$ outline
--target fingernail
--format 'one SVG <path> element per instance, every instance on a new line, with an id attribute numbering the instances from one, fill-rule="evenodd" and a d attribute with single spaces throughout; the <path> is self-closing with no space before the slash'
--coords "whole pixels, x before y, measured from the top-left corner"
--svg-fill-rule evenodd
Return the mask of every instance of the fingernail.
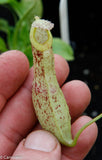
<path id="1" fill-rule="evenodd" d="M 27 148 L 37 150 L 46 152 L 50 152 L 54 150 L 57 145 L 57 143 L 58 143 L 56 138 L 50 133 L 49 132 L 40 130 L 41 131 L 35 131 L 28 135 L 26 139 L 24 144 L 25 148 Z"/>

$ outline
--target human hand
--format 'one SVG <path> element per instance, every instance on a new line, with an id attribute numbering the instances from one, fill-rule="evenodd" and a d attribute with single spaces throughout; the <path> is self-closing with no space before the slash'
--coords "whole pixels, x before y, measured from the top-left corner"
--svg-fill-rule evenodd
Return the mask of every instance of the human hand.
<path id="1" fill-rule="evenodd" d="M 97 135 L 97 127 L 95 123 L 93 124 L 83 131 L 79 138 L 76 146 L 72 148 L 67 147 L 60 145 L 56 138 L 50 133 L 46 131 L 41 130 L 41 128 L 36 118 L 32 102 L 32 91 L 33 71 L 32 67 L 29 71 L 29 64 L 27 59 L 25 55 L 19 51 L 9 51 L 0 55 L 0 115 L 0 159 L 9 159 L 13 160 L 15 159 L 30 160 L 34 159 L 35 160 L 82 160 L 86 155 L 89 151 L 93 145 L 96 139 Z M 87 107 L 89 103 L 91 98 L 91 94 L 89 89 L 86 84 L 78 80 L 74 80 L 63 85 L 63 83 L 67 77 L 69 73 L 69 67 L 67 63 L 63 58 L 58 55 L 55 55 L 55 66 L 57 78 L 65 97 L 69 107 L 70 112 L 72 119 L 72 135 L 74 136 L 81 126 L 82 126 L 90 120 L 90 117 L 86 116 L 80 116 L 84 111 Z"/>

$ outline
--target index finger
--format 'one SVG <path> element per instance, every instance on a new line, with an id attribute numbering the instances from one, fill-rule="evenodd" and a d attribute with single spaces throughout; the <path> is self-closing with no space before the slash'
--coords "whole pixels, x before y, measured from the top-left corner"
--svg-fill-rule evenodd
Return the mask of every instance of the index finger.
<path id="1" fill-rule="evenodd" d="M 16 50 L 11 50 L 13 51 L 8 51 L 0 55 L 0 112 L 1 110 L 5 104 L 7 100 L 8 99 L 14 94 L 24 81 L 28 73 L 29 69 L 29 64 L 27 59 L 25 55 L 21 52 Z"/>

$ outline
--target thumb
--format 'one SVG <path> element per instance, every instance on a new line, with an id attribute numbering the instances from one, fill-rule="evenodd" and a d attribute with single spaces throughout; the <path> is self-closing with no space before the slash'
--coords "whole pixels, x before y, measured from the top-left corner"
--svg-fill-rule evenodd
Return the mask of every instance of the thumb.
<path id="1" fill-rule="evenodd" d="M 31 132 L 27 137 L 25 140 L 21 141 L 14 153 L 11 159 L 12 160 L 18 159 L 25 160 L 34 160 L 32 159 L 37 160 L 60 160 L 61 158 L 61 147 L 59 143 L 55 137 L 50 133 L 46 131 L 39 130 L 37 131 Z"/>

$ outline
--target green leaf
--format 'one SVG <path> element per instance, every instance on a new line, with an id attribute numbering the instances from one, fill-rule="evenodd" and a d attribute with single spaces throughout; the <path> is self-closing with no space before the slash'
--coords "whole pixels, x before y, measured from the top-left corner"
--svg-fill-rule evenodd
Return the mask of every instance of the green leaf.
<path id="1" fill-rule="evenodd" d="M 7 35 L 9 32 L 9 28 L 8 21 L 4 20 L 5 19 L 0 19 L 0 31 L 2 31 L 6 33 Z"/>
<path id="2" fill-rule="evenodd" d="M 27 57 L 29 61 L 30 67 L 34 66 L 33 65 L 33 58 L 31 46 L 30 44 L 25 50 L 24 52 Z"/>
<path id="3" fill-rule="evenodd" d="M 2 3 L 2 5 L 10 2 L 10 0 L 0 0 L 0 6 Z"/>
<path id="4" fill-rule="evenodd" d="M 63 41 L 59 38 L 53 38 L 53 42 L 52 49 L 53 47 L 53 52 L 60 55 L 65 58 L 65 59 L 69 61 L 74 60 L 74 53 L 72 47 L 68 44 Z"/>
<path id="5" fill-rule="evenodd" d="M 11 26 L 7 23 L 9 22 L 4 19 L 0 19 L 0 31 L 1 31 L 7 34 L 7 43 L 8 49 L 14 49 L 12 48 L 13 46 L 13 39 L 12 39 L 14 31 L 14 27 Z"/>
<path id="6" fill-rule="evenodd" d="M 13 48 L 16 49 L 21 50 L 23 53 L 24 51 L 26 48 L 26 46 L 27 48 L 30 43 L 29 36 L 29 29 L 25 22 L 22 22 L 22 24 L 18 32 L 16 39 L 14 39 L 14 34 L 13 37 Z M 15 29 L 14 32 L 15 34 Z"/>
<path id="7" fill-rule="evenodd" d="M 41 16 L 42 5 L 41 0 L 35 0 L 33 1 L 31 2 L 33 3 L 29 3 L 30 7 L 28 5 L 28 9 L 23 16 L 17 23 L 15 27 L 15 29 L 13 37 L 13 47 L 14 49 L 18 49 L 18 48 L 18 43 L 19 43 L 21 47 L 21 43 L 23 43 L 22 46 L 22 48 L 19 48 L 20 49 L 22 49 L 23 48 L 25 44 L 22 42 L 21 42 L 23 38 L 24 42 L 26 39 L 26 42 L 29 38 L 29 34 L 28 35 L 27 37 L 26 35 L 27 31 L 29 33 L 30 29 L 30 27 L 35 15 L 40 16 Z M 24 28 L 23 28 L 26 24 L 27 29 L 26 31 Z M 23 29 L 23 33 L 22 35 L 22 31 Z M 41 9 L 38 9 L 39 8 Z"/>
<path id="8" fill-rule="evenodd" d="M 31 23 L 31 20 L 34 16 L 35 14 L 39 16 L 43 15 L 42 14 L 42 9 L 43 9 L 42 5 L 42 1 L 40 0 L 21 0 L 21 2 L 18 2 L 14 0 L 10 0 L 9 5 L 10 3 L 10 5 L 14 10 L 21 20 L 23 17 L 24 15 L 25 17 L 25 15 L 28 11 L 32 9 L 33 10 L 29 12 L 29 15 L 26 15 L 28 22 L 30 21 Z"/>
<path id="9" fill-rule="evenodd" d="M 8 49 L 13 49 L 13 39 L 14 27 L 13 27 L 9 25 L 7 20 L 3 19 L 0 19 L 0 31 L 1 31 L 7 34 L 7 39 Z"/>
<path id="10" fill-rule="evenodd" d="M 24 12 L 23 7 L 21 3 L 22 2 L 18 2 L 15 0 L 10 0 L 9 4 L 16 13 L 20 19 L 21 18 L 22 18 Z"/>
<path id="11" fill-rule="evenodd" d="M 42 0 L 21 0 L 21 4 L 23 9 L 23 14 L 24 12 L 23 16 L 24 15 L 26 11 L 27 13 L 30 8 L 30 12 L 29 15 L 26 16 L 28 17 L 27 20 L 31 23 L 32 23 L 32 19 L 33 19 L 35 15 L 42 16 L 43 8 Z"/>
<path id="12" fill-rule="evenodd" d="M 29 9 L 33 7 L 32 13 L 33 17 L 35 14 L 39 16 L 43 15 L 42 14 L 43 9 L 42 4 L 42 0 L 22 0 L 19 2 L 16 0 L 0 0 L 0 5 L 3 4 L 1 5 L 6 4 L 8 4 L 16 13 L 20 19 L 26 14 L 26 11 L 27 13 Z M 28 21 L 31 21 L 32 17 L 30 13 Z M 36 11 L 35 13 L 35 8 L 34 10 L 35 6 L 37 8 Z"/>
<path id="13" fill-rule="evenodd" d="M 13 45 L 13 37 L 14 31 L 14 27 L 10 27 L 9 34 L 7 36 L 7 40 L 8 48 L 12 50 L 13 48 L 14 50 Z"/>
<path id="14" fill-rule="evenodd" d="M 23 13 L 23 11 L 22 7 L 21 2 L 17 2 L 16 0 L 0 0 L 0 4 L 5 5 L 3 4 L 7 4 L 11 6 L 10 7 L 12 7 L 12 8 L 16 13 L 19 17 L 22 17 Z M 9 7 L 10 6 L 6 6 L 6 7 L 10 8 Z"/>
<path id="15" fill-rule="evenodd" d="M 3 52 L 7 51 L 6 45 L 4 40 L 0 37 L 0 51 Z"/>
<path id="16" fill-rule="evenodd" d="M 24 13 L 22 18 L 25 19 L 23 20 L 27 22 L 27 25 L 31 25 L 31 24 L 33 21 L 35 16 L 43 17 L 42 16 L 43 9 L 42 0 L 22 0 L 21 3 L 22 4 Z"/>

